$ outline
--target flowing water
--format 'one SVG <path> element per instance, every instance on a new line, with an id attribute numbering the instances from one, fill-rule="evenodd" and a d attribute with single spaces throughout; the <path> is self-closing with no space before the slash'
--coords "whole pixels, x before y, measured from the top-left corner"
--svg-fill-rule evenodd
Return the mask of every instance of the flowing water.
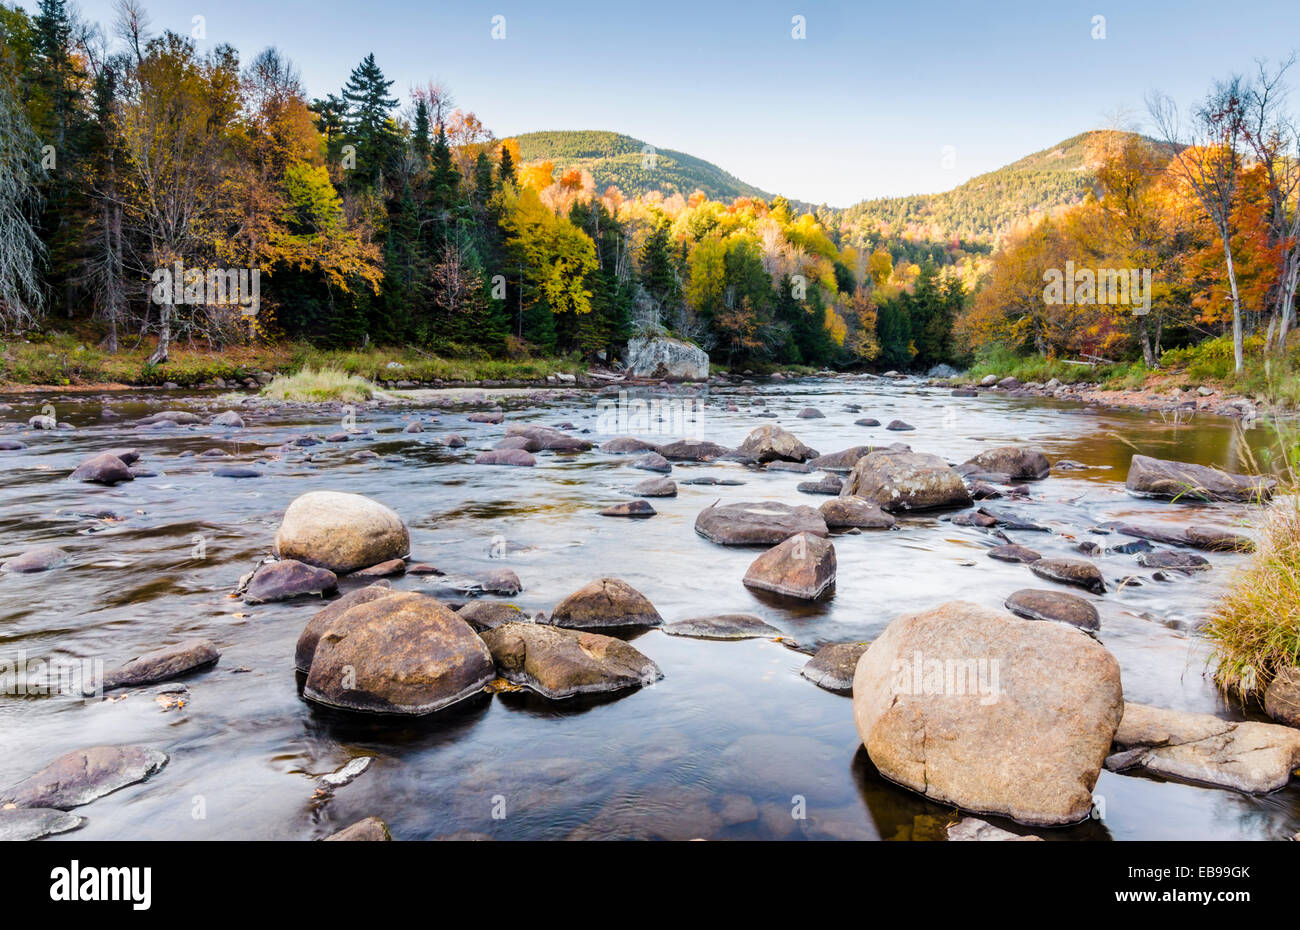
<path id="1" fill-rule="evenodd" d="M 924 839 L 953 813 L 882 779 L 859 746 L 849 698 L 822 690 L 798 674 L 808 651 L 826 642 L 870 640 L 896 615 L 960 598 L 996 607 L 1016 588 L 1045 586 L 1027 568 L 986 558 L 993 536 L 934 515 L 902 517 L 897 529 L 835 536 L 839 578 L 832 598 L 807 606 L 761 597 L 740 583 L 755 550 L 717 547 L 692 531 L 695 514 L 717 499 L 821 503 L 795 489 L 808 476 L 759 470 L 731 462 L 674 465 L 672 477 L 716 476 L 743 481 L 742 486 L 680 486 L 677 498 L 652 500 L 658 516 L 642 521 L 597 516 L 650 474 L 627 467 L 633 456 L 540 453 L 537 468 L 474 466 L 473 455 L 497 442 L 505 427 L 466 422 L 468 408 L 435 397 L 357 410 L 358 440 L 280 452 L 287 437 L 339 430 L 338 410 L 287 405 L 263 411 L 241 408 L 248 428 L 133 429 L 132 420 L 168 408 L 217 413 L 228 406 L 212 394 L 147 393 L 11 395 L 2 438 L 21 438 L 29 448 L 0 454 L 0 559 L 47 542 L 71 551 L 71 563 L 46 573 L 0 576 L 0 660 L 102 660 L 107 667 L 161 645 L 204 636 L 223 651 L 219 665 L 184 679 L 183 706 L 164 707 L 156 686 L 100 699 L 0 696 L 0 786 L 22 778 L 65 751 L 95 744 L 138 743 L 165 749 L 171 761 L 156 777 L 78 808 L 88 822 L 69 839 L 311 839 L 369 815 L 383 817 L 398 840 L 472 832 L 503 839 L 586 837 Z M 412 528 L 412 558 L 459 574 L 509 566 L 525 584 L 513 604 L 542 611 L 594 578 L 617 575 L 648 596 L 667 621 L 730 611 L 758 613 L 805 650 L 770 640 L 702 641 L 648 631 L 630 638 L 665 672 L 662 682 L 637 691 L 557 703 L 523 692 L 485 695 L 428 718 L 393 720 L 327 712 L 304 701 L 291 659 L 298 633 L 320 603 L 315 598 L 251 607 L 230 596 L 239 579 L 267 554 L 281 514 L 294 497 L 317 488 L 363 493 L 396 509 Z M 1132 452 L 1239 469 L 1246 446 L 1267 440 L 1218 418 L 1174 419 L 1002 396 L 957 399 L 936 388 L 864 378 L 807 381 L 710 391 L 700 436 L 735 447 L 754 426 L 777 422 L 820 451 L 900 440 L 956 462 L 994 444 L 1027 443 L 1090 466 L 1034 484 L 1032 501 L 999 504 L 1053 530 L 1007 534 L 1047 555 L 1065 555 L 1105 519 L 1246 527 L 1251 510 L 1236 505 L 1181 505 L 1134 499 L 1122 487 Z M 1103 618 L 1100 639 L 1120 660 L 1126 699 L 1240 720 L 1240 711 L 1222 704 L 1205 673 L 1206 649 L 1195 631 L 1242 555 L 1209 554 L 1214 570 L 1173 583 L 1155 583 L 1130 555 L 1098 559 L 1110 583 L 1135 573 L 1146 583 L 1094 598 Z M 1277 839 L 1300 831 L 1300 786 L 1262 797 L 1103 771 L 1096 789 L 1104 816 L 1076 827 L 1038 831 L 1048 839 Z M 568 423 L 599 444 L 596 394 L 506 397 L 508 422 Z M 110 488 L 64 480 L 93 451 L 135 446 L 153 476 Z M 214 461 L 196 455 L 215 446 L 265 470 L 265 477 L 241 480 L 214 477 Z M 331 795 L 318 795 L 316 778 L 359 756 L 375 757 L 368 771 Z M 46 403 L 76 430 L 33 431 L 22 425 Z M 862 416 L 910 421 L 917 430 L 898 434 L 852 424 Z M 422 590 L 431 579 L 411 575 L 392 582 L 398 590 Z M 439 437 L 462 433 L 469 446 L 447 449 Z M 825 419 L 794 418 L 809 403 L 825 411 Z M 401 432 L 417 416 L 426 432 Z M 100 419 L 106 405 L 123 419 Z"/>

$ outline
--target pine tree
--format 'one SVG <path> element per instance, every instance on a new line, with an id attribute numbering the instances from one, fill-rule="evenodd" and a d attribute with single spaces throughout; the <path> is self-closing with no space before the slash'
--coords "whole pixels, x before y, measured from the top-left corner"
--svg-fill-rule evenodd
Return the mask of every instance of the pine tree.
<path id="1" fill-rule="evenodd" d="M 430 164 L 431 153 L 430 142 L 430 118 L 428 104 L 425 98 L 421 97 L 416 100 L 416 108 L 411 145 L 413 153 L 416 157 L 421 170 L 427 170 Z"/>
<path id="2" fill-rule="evenodd" d="M 498 168 L 498 186 L 502 185 L 507 182 L 514 183 L 516 179 L 516 174 L 513 159 L 507 146 L 503 144 L 500 150 L 500 158 Z"/>
<path id="3" fill-rule="evenodd" d="M 386 80 L 371 52 L 351 73 L 342 95 L 346 107 L 345 124 L 347 136 L 357 147 L 357 177 L 379 189 L 384 171 L 397 149 L 399 140 L 389 114 L 398 101 L 387 94 L 394 81 Z"/>

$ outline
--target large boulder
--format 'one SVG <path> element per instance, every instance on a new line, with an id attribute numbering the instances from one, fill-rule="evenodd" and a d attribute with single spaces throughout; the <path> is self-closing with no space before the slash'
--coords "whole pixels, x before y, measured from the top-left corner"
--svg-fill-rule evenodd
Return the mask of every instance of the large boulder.
<path id="1" fill-rule="evenodd" d="M 1134 495 L 1178 501 L 1196 501 L 1262 502 L 1271 498 L 1277 487 L 1276 478 L 1231 473 L 1200 465 L 1158 459 L 1142 455 L 1133 455 L 1125 487 Z"/>
<path id="2" fill-rule="evenodd" d="M 754 456 L 761 464 L 776 460 L 802 462 L 818 457 L 817 451 L 805 445 L 791 433 L 774 424 L 766 424 L 753 430 L 739 446 L 739 451 Z"/>
<path id="3" fill-rule="evenodd" d="M 819 510 L 828 528 L 856 528 L 889 529 L 896 525 L 896 519 L 874 502 L 851 496 L 840 496 L 824 502 Z"/>
<path id="4" fill-rule="evenodd" d="M 709 378 L 709 356 L 704 350 L 692 344 L 666 336 L 634 337 L 628 344 L 626 368 L 629 374 L 638 377 L 702 381 Z"/>
<path id="5" fill-rule="evenodd" d="M 275 537 L 273 549 L 280 558 L 293 559 L 343 574 L 393 559 L 406 557 L 410 551 L 410 533 L 402 518 L 387 506 L 361 495 L 334 491 L 312 491 L 299 496 L 289 505 Z"/>
<path id="6" fill-rule="evenodd" d="M 632 626 L 660 626 L 664 620 L 645 596 L 619 578 L 600 578 L 564 598 L 551 613 L 550 624 L 575 629 L 597 629 Z"/>
<path id="7" fill-rule="evenodd" d="M 433 712 L 477 694 L 495 676 L 490 652 L 468 624 L 435 598 L 415 593 L 394 593 L 345 610 L 321 635 L 316 645 L 303 694 L 311 701 L 347 710 L 376 713 L 418 715 Z"/>
<path id="8" fill-rule="evenodd" d="M 698 514 L 695 523 L 695 531 L 713 542 L 725 545 L 772 545 L 799 533 L 809 533 L 824 537 L 828 532 L 827 524 L 818 510 L 808 506 L 794 506 L 777 502 L 740 502 L 731 504 L 713 505 Z"/>
<path id="9" fill-rule="evenodd" d="M 1286 666 L 1279 670 L 1265 691 L 1265 711 L 1273 719 L 1284 725 L 1300 728 L 1300 667 Z"/>
<path id="10" fill-rule="evenodd" d="M 305 674 L 309 671 L 319 638 L 334 620 L 354 607 L 393 594 L 387 582 L 377 582 L 371 585 L 354 590 L 327 605 L 317 612 L 308 622 L 300 635 L 295 648 L 295 668 Z"/>
<path id="11" fill-rule="evenodd" d="M 836 557 L 833 544 L 823 536 L 807 533 L 800 533 L 787 539 L 765 552 L 752 562 L 743 579 L 745 586 L 807 600 L 817 599 L 836 582 Z"/>
<path id="12" fill-rule="evenodd" d="M 858 732 L 872 761 L 884 776 L 937 802 L 980 814 L 996 814 L 1036 826 L 1081 822 L 1092 810 L 1092 792 L 1123 712 L 1119 662 L 1093 639 L 1060 625 L 1028 621 L 970 603 L 952 602 L 928 611 L 899 617 L 872 643 L 858 663 L 853 684 L 853 706 Z"/>
<path id="13" fill-rule="evenodd" d="M 580 694 L 616 691 L 650 684 L 663 676 L 656 664 L 628 643 L 611 636 L 532 623 L 508 623 L 482 633 L 482 637 L 503 677 L 553 699 L 564 699 Z"/>
<path id="14" fill-rule="evenodd" d="M 1154 774 L 1251 793 L 1266 793 L 1287 785 L 1293 771 L 1300 766 L 1300 730 L 1275 724 L 1227 721 L 1209 714 L 1197 714 L 1127 703 L 1114 743 L 1118 752 L 1107 761 L 1107 768 L 1118 771 L 1137 768 Z"/>
<path id="15" fill-rule="evenodd" d="M 959 474 L 940 457 L 920 452 L 872 452 L 856 463 L 841 493 L 845 496 L 854 496 L 873 501 L 887 511 L 896 512 L 967 506 L 971 503 L 970 495 Z"/>
<path id="16" fill-rule="evenodd" d="M 129 745 L 121 746 L 104 745 L 69 752 L 55 759 L 44 768 L 8 789 L 0 791 L 0 807 L 67 809 L 85 804 L 119 789 L 145 780 L 161 770 L 168 760 L 166 753 L 146 747 Z"/>
<path id="17" fill-rule="evenodd" d="M 982 452 L 968 460 L 965 465 L 978 469 L 982 473 L 1006 474 L 1013 480 L 1041 480 L 1050 476 L 1051 464 L 1042 451 L 1015 446 L 1003 446 Z"/>

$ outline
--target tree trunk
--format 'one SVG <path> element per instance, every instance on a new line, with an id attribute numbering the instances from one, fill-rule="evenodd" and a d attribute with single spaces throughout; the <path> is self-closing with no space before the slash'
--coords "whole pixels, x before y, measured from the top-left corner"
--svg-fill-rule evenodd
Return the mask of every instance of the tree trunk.
<path id="1" fill-rule="evenodd" d="M 1233 310 L 1233 325 L 1234 371 L 1238 376 L 1242 373 L 1244 366 L 1244 338 L 1240 305 L 1240 299 L 1230 243 L 1230 230 L 1221 230 L 1221 236 L 1223 241 L 1227 271 L 1230 285 Z"/>
<path id="2" fill-rule="evenodd" d="M 148 360 L 148 364 L 155 365 L 165 363 L 168 359 L 171 334 L 171 325 L 172 305 L 162 304 L 160 314 L 161 319 L 158 343 L 157 347 Z"/>
<path id="3" fill-rule="evenodd" d="M 1139 331 L 1140 343 L 1143 355 L 1144 363 L 1148 369 L 1156 369 L 1158 366 L 1151 342 L 1147 319 L 1144 315 L 1139 322 Z"/>

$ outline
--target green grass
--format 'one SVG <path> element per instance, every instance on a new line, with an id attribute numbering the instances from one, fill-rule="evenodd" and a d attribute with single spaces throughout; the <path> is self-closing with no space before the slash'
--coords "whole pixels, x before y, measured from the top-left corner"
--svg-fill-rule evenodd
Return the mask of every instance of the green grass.
<path id="1" fill-rule="evenodd" d="M 304 401 L 316 402 L 339 401 L 356 403 L 371 399 L 375 393 L 375 386 L 367 380 L 334 368 L 318 368 L 306 367 L 293 374 L 277 374 L 271 382 L 261 389 L 262 396 L 277 400 Z"/>
<path id="2" fill-rule="evenodd" d="M 1038 354 L 1026 355 L 1000 344 L 992 344 L 981 347 L 976 353 L 975 362 L 964 376 L 966 381 L 977 382 L 990 374 L 999 378 L 1014 377 L 1023 383 L 1034 382 L 1046 383 L 1054 378 L 1066 384 L 1104 380 L 1113 366 L 1091 366 L 1070 364 L 1061 359 Z"/>

